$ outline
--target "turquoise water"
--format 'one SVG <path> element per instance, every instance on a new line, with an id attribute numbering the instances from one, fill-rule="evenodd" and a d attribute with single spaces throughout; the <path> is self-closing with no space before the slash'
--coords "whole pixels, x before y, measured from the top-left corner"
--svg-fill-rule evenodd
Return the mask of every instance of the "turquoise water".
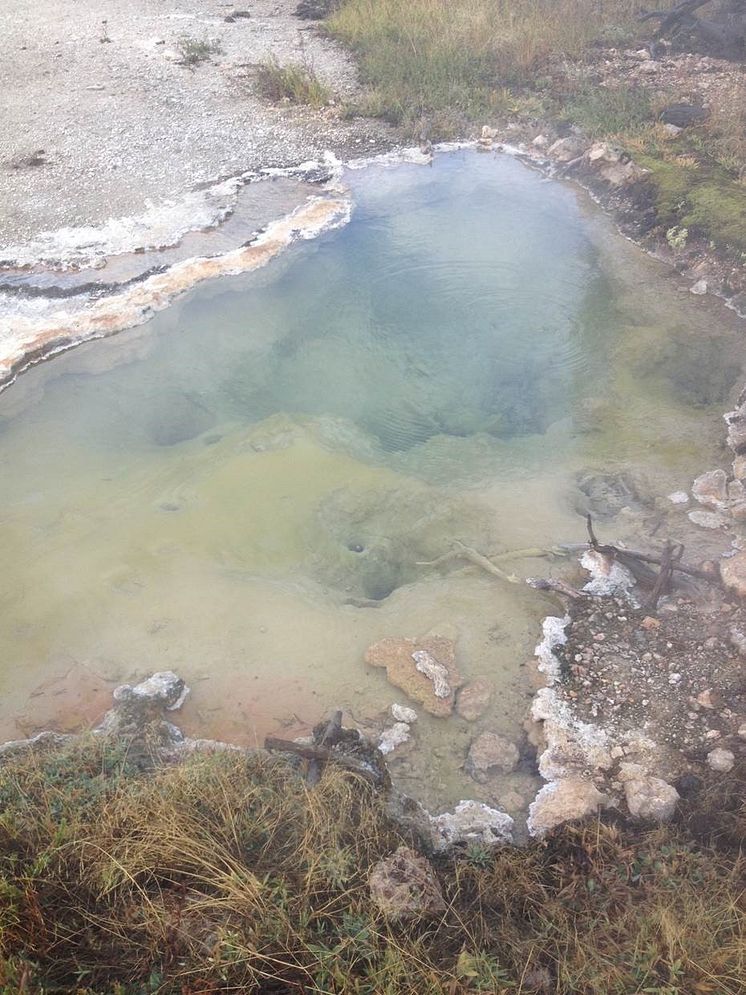
<path id="1" fill-rule="evenodd" d="M 683 295 L 569 188 L 543 179 L 512 158 L 465 152 L 439 156 L 432 166 L 373 167 L 347 175 L 356 206 L 349 226 L 295 247 L 262 271 L 205 285 L 140 328 L 80 348 L 28 373 L 0 398 L 0 504 L 5 555 L 0 587 L 0 728 L 7 737 L 51 723 L 71 725 L 92 719 L 115 682 L 172 666 L 195 685 L 183 719 L 191 731 L 252 741 L 269 732 L 302 732 L 328 709 L 341 704 L 363 727 L 378 730 L 388 705 L 403 696 L 361 662 L 366 645 L 384 636 L 440 632 L 454 637 L 465 676 L 489 675 L 498 691 L 482 724 L 519 740 L 531 686 L 522 665 L 532 652 L 540 618 L 557 604 L 522 585 L 504 584 L 470 566 L 428 567 L 458 539 L 488 555 L 583 538 L 582 518 L 599 474 L 621 474 L 630 494 L 616 506 L 594 508 L 615 537 L 644 534 L 666 521 L 659 498 L 711 464 L 729 391 L 741 376 L 743 357 L 738 331 L 711 305 Z M 461 762 L 473 728 L 463 721 L 424 719 L 400 771 L 430 803 L 463 797 Z M 536 783 L 528 767 L 490 787 L 470 785 L 471 794 L 517 809 Z M 525 556 L 510 563 L 519 576 L 557 568 Z"/>

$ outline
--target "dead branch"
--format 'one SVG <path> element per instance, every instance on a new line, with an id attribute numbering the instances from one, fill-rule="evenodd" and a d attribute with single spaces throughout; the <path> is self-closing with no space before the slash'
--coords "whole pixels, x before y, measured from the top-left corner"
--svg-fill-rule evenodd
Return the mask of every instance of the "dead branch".
<path id="1" fill-rule="evenodd" d="M 374 771 L 359 760 L 346 754 L 337 752 L 322 746 L 295 742 L 272 736 L 266 736 L 264 744 L 264 748 L 269 751 L 288 753 L 298 756 L 306 760 L 322 764 L 332 762 L 359 775 L 372 783 L 378 783 L 379 779 Z"/>
<path id="2" fill-rule="evenodd" d="M 629 565 L 625 560 L 636 560 L 646 563 L 662 566 L 664 562 L 662 556 L 642 552 L 606 544 L 600 544 L 594 532 L 591 515 L 587 515 L 586 521 L 591 548 L 606 555 L 613 557 L 625 565 Z M 673 565 L 673 570 L 713 583 L 719 583 L 719 576 L 715 571 L 683 563 L 679 558 Z"/>
<path id="3" fill-rule="evenodd" d="M 552 591 L 576 600 L 587 596 L 584 592 L 580 591 L 563 581 L 558 579 L 550 578 L 527 578 L 526 583 L 531 587 L 537 590 Z"/>

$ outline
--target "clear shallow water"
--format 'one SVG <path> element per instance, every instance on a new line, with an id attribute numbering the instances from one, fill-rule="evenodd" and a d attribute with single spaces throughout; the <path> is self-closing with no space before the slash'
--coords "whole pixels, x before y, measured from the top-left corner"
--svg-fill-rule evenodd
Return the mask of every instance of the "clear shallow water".
<path id="1" fill-rule="evenodd" d="M 349 175 L 357 206 L 350 226 L 294 249 L 262 272 L 208 285 L 138 329 L 84 347 L 28 374 L 0 398 L 0 519 L 4 553 L 0 587 L 0 734 L 5 738 L 52 724 L 70 726 L 91 720 L 107 704 L 112 684 L 169 666 L 193 683 L 193 697 L 182 715 L 188 731 L 252 742 L 273 731 L 296 735 L 337 704 L 371 730 L 400 694 L 361 662 L 366 645 L 384 636 L 439 632 L 457 639 L 459 661 L 465 676 L 488 675 L 499 690 L 480 724 L 520 741 L 531 686 L 524 667 L 552 601 L 522 586 L 505 585 L 472 568 L 438 571 L 421 564 L 443 554 L 455 538 L 487 553 L 581 539 L 588 493 L 598 502 L 598 473 L 621 473 L 632 494 L 608 506 L 603 528 L 618 538 L 660 528 L 666 502 L 655 501 L 712 463 L 729 389 L 740 380 L 743 357 L 737 329 L 713 304 L 689 299 L 664 282 L 660 269 L 615 235 L 569 188 L 545 181 L 513 159 L 470 152 L 441 156 L 432 167 L 372 168 Z M 447 721 L 422 718 L 414 747 L 394 764 L 408 790 L 435 806 L 470 794 L 518 810 L 536 787 L 530 764 L 487 787 L 465 782 L 460 767 L 474 727 L 456 718 Z M 555 570 L 542 560 L 518 560 L 513 567 L 521 575 Z"/>

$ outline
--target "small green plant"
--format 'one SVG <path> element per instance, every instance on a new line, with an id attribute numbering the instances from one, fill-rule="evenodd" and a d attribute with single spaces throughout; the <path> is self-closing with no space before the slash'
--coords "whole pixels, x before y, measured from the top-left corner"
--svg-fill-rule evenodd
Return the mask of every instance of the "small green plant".
<path id="1" fill-rule="evenodd" d="M 689 232 L 686 227 L 673 226 L 666 231 L 666 239 L 668 244 L 672 249 L 676 250 L 685 248 L 688 240 Z"/>
<path id="2" fill-rule="evenodd" d="M 180 56 L 179 64 L 192 68 L 207 60 L 213 55 L 222 53 L 223 49 L 218 39 L 205 37 L 198 39 L 187 35 L 183 35 L 177 40 L 176 47 Z"/>
<path id="3" fill-rule="evenodd" d="M 274 103 L 288 102 L 295 104 L 303 104 L 319 109 L 332 101 L 332 94 L 329 88 L 319 80 L 312 66 L 306 63 L 296 63 L 281 65 L 273 55 L 259 66 L 256 77 L 258 90 L 261 96 Z"/>

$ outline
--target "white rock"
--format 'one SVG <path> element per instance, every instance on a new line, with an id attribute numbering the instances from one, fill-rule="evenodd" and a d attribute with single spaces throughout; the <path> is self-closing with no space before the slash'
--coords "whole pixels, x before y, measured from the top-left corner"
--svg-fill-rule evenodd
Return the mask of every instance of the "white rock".
<path id="1" fill-rule="evenodd" d="M 689 503 L 689 495 L 683 491 L 677 491 L 668 495 L 668 499 L 674 504 L 679 505 L 685 505 Z"/>
<path id="2" fill-rule="evenodd" d="M 674 814 L 680 796 L 674 787 L 662 779 L 648 775 L 644 768 L 637 764 L 620 764 L 619 780 L 624 783 L 625 797 L 630 814 L 635 818 L 648 819 L 660 822 L 668 821 Z"/>
<path id="3" fill-rule="evenodd" d="M 394 719 L 399 723 L 414 723 L 417 719 L 417 714 L 415 710 L 409 707 L 394 703 L 391 707 L 391 713 Z"/>
<path id="4" fill-rule="evenodd" d="M 706 280 L 700 279 L 693 284 L 689 289 L 690 293 L 697 295 L 705 295 L 708 291 L 708 284 Z"/>
<path id="5" fill-rule="evenodd" d="M 398 722 L 382 733 L 379 739 L 378 748 L 385 755 L 390 753 L 398 747 L 410 739 L 410 728 L 408 723 L 404 722 Z"/>
<path id="6" fill-rule="evenodd" d="M 541 134 L 533 139 L 532 145 L 538 148 L 546 148 L 550 142 L 545 135 Z"/>
<path id="7" fill-rule="evenodd" d="M 470 800 L 463 800 L 458 803 L 453 813 L 444 813 L 431 818 L 435 837 L 436 849 L 443 850 L 456 844 L 475 843 L 486 845 L 493 845 L 505 842 L 512 842 L 513 819 L 508 815 L 483 803 Z"/>
<path id="8" fill-rule="evenodd" d="M 569 778 L 551 782 L 543 787 L 529 807 L 529 815 L 526 822 L 531 836 L 542 837 L 553 828 L 565 822 L 582 818 L 597 812 L 600 807 L 606 804 L 607 798 L 590 781 L 577 778 Z"/>
<path id="9" fill-rule="evenodd" d="M 417 669 L 433 682 L 434 693 L 437 698 L 448 698 L 451 693 L 451 688 L 448 682 L 449 670 L 441 664 L 426 650 L 417 650 L 411 654 Z"/>
<path id="10" fill-rule="evenodd" d="M 158 703 L 168 710 L 175 710 L 179 709 L 191 690 L 179 676 L 171 671 L 155 672 L 151 677 L 134 686 L 126 684 L 118 687 L 113 691 L 113 697 L 116 702 L 129 700 L 133 697 Z"/>
<path id="11" fill-rule="evenodd" d="M 739 726 L 738 732 L 738 736 L 743 739 L 746 739 L 746 723 L 744 723 Z"/>
<path id="12" fill-rule="evenodd" d="M 735 761 L 735 757 L 732 751 L 722 748 L 716 748 L 707 755 L 707 762 L 712 770 L 725 773 L 733 769 Z"/>
<path id="13" fill-rule="evenodd" d="M 688 518 L 695 524 L 701 527 L 711 529 L 717 529 L 725 527 L 727 523 L 725 518 L 720 512 L 710 511 L 695 510 L 688 513 Z"/>
<path id="14" fill-rule="evenodd" d="M 627 594 L 635 584 L 635 579 L 629 570 L 620 563 L 595 550 L 589 550 L 582 554 L 580 561 L 581 565 L 591 574 L 591 580 L 584 586 L 583 591 L 596 596 L 623 595 Z"/>

